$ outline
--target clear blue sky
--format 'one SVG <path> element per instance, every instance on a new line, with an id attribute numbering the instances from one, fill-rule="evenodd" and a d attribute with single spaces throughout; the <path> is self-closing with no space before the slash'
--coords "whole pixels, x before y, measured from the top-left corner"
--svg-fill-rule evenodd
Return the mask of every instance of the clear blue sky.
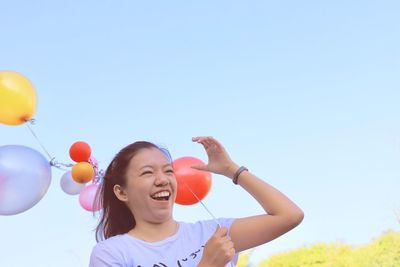
<path id="1" fill-rule="evenodd" d="M 38 96 L 35 131 L 44 145 L 57 160 L 70 164 L 67 151 L 72 143 L 79 140 L 89 142 L 103 169 L 120 148 L 136 140 L 148 140 L 167 146 L 175 158 L 190 155 L 206 160 L 205 154 L 200 146 L 189 141 L 195 135 L 212 135 L 221 141 L 237 163 L 243 165 L 293 199 L 305 211 L 305 219 L 299 227 L 280 238 L 258 248 L 252 257 L 255 263 L 273 253 L 316 243 L 341 241 L 356 245 L 365 244 L 389 229 L 400 230 L 394 211 L 400 211 L 400 52 L 398 1 L 179 1 L 16 1 L 2 2 L 0 21 L 0 70 L 20 71 L 34 83 Z M 64 172 L 53 168 L 52 183 L 46 195 L 35 207 L 20 215 L 0 217 L 0 266 L 64 267 L 87 266 L 90 252 L 95 242 L 92 230 L 97 220 L 79 206 L 77 196 L 66 195 L 58 184 Z M 217 217 L 242 217 L 263 212 L 258 204 L 239 187 L 235 187 L 228 179 L 214 175 L 211 191 L 204 202 Z M 26 127 L 0 125 L 0 145 L 13 144 L 26 145 L 44 153 Z M 177 220 L 193 221 L 211 218 L 200 205 L 184 207 L 177 205 L 174 213 Z"/>

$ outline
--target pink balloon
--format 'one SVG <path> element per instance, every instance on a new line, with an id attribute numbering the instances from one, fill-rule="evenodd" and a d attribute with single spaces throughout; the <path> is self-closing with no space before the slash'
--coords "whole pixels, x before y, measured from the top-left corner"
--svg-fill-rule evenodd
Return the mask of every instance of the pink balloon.
<path id="1" fill-rule="evenodd" d="M 96 207 L 94 204 L 94 200 L 98 189 L 100 188 L 98 184 L 92 184 L 82 189 L 81 193 L 80 191 L 79 199 L 80 205 L 86 210 L 91 212 L 100 210 L 102 208 L 100 207 Z"/>

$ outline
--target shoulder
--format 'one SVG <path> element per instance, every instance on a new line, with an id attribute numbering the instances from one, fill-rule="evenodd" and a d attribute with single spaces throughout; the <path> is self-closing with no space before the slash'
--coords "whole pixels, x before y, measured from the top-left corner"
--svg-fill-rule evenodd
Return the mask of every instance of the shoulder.
<path id="1" fill-rule="evenodd" d="M 90 259 L 90 267 L 105 266 L 126 266 L 122 263 L 124 263 L 125 259 L 124 255 L 124 251 L 126 248 L 124 239 L 125 239 L 124 235 L 118 235 L 99 242 L 95 245 L 92 251 Z"/>
<path id="2" fill-rule="evenodd" d="M 213 228 L 214 230 L 216 226 L 227 227 L 225 228 L 230 228 L 235 218 L 215 218 L 217 219 L 204 220 L 198 221 L 197 224 L 199 224 L 203 226 L 204 227 Z"/>
<path id="3" fill-rule="evenodd" d="M 216 229 L 218 226 L 225 227 L 229 229 L 230 229 L 231 226 L 235 218 L 216 218 L 218 219 L 202 220 L 191 223 L 181 222 L 180 225 L 184 228 L 190 232 L 196 232 L 200 231 L 204 233 L 214 233 Z"/>
<path id="4" fill-rule="evenodd" d="M 120 244 L 125 242 L 124 239 L 125 239 L 124 235 L 116 235 L 104 240 L 100 241 L 95 245 L 94 249 L 113 248 L 118 247 Z"/>

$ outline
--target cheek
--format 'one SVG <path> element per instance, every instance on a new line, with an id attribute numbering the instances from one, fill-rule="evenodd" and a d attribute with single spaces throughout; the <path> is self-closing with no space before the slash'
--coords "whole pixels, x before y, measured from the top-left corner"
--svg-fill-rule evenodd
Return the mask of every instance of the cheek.
<path id="1" fill-rule="evenodd" d="M 172 179 L 171 177 L 171 181 L 170 181 L 172 185 L 176 192 L 177 185 L 177 181 L 175 177 L 175 175 Z"/>
<path id="2" fill-rule="evenodd" d="M 143 194 L 147 194 L 148 190 L 145 188 L 149 188 L 146 185 L 146 183 L 134 181 L 130 181 L 127 185 L 127 189 L 129 193 L 130 198 L 132 199 L 143 198 Z"/>

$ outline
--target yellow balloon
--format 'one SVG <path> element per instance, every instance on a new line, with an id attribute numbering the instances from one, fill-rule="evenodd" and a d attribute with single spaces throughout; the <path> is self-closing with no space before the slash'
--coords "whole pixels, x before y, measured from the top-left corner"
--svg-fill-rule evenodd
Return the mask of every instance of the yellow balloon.
<path id="1" fill-rule="evenodd" d="M 37 98 L 35 90 L 30 81 L 22 75 L 13 71 L 0 71 L 0 123 L 11 125 L 20 125 L 33 118 L 36 107 Z"/>

